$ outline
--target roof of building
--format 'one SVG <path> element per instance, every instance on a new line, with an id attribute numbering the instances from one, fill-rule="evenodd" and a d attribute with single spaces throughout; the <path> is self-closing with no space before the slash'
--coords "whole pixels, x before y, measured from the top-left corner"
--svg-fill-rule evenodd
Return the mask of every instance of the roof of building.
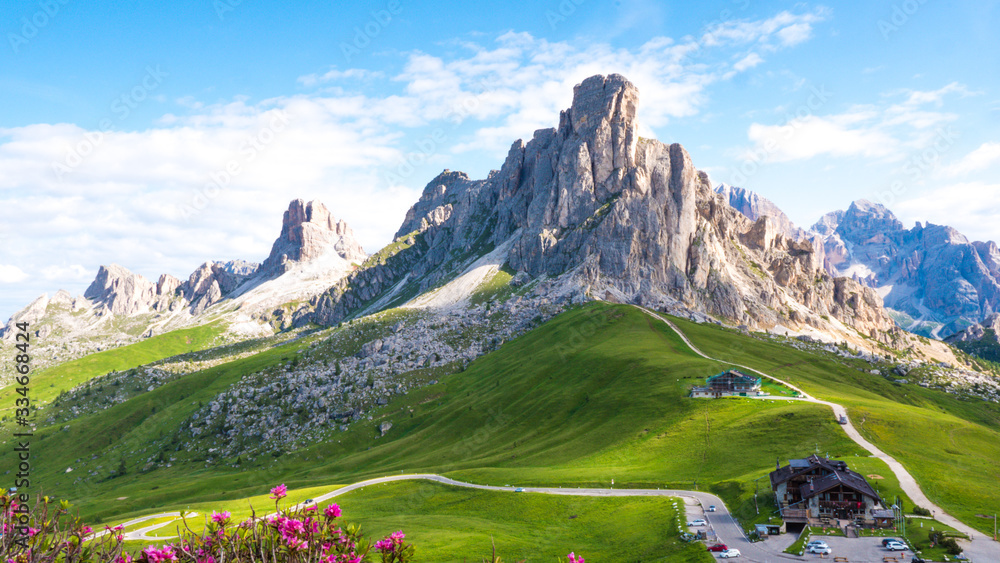
<path id="1" fill-rule="evenodd" d="M 814 454 L 804 459 L 797 459 L 789 460 L 789 465 L 781 467 L 770 473 L 770 479 L 773 488 L 780 484 L 788 481 L 800 474 L 807 473 L 818 467 L 822 468 L 829 472 L 846 470 L 847 466 L 846 462 L 839 460 L 832 460 Z"/>
<path id="2" fill-rule="evenodd" d="M 881 502 L 881 500 L 879 496 L 863 476 L 849 469 L 845 469 L 835 471 L 825 476 L 801 485 L 800 489 L 802 498 L 807 499 L 812 497 L 837 486 L 842 485 Z"/>
<path id="3" fill-rule="evenodd" d="M 715 380 L 727 376 L 735 380 L 749 384 L 761 384 L 761 377 L 754 377 L 735 370 L 728 370 L 715 375 L 708 378 L 706 382 L 710 383 Z"/>

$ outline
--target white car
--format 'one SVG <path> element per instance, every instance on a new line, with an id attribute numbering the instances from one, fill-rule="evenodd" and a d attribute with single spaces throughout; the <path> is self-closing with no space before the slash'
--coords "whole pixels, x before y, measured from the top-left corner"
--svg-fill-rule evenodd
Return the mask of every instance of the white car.
<path id="1" fill-rule="evenodd" d="M 686 525 L 691 526 L 705 526 L 707 525 L 707 521 L 703 519 L 696 519 L 691 521 Z"/>
<path id="2" fill-rule="evenodd" d="M 900 542 L 887 542 L 885 546 L 887 550 L 892 551 L 904 551 L 908 549 L 906 545 Z"/>
<path id="3" fill-rule="evenodd" d="M 813 545 L 809 546 L 807 550 L 809 553 L 820 554 L 832 554 L 832 550 L 829 546 L 825 545 Z"/>
<path id="4" fill-rule="evenodd" d="M 806 544 L 806 548 L 810 548 L 814 546 L 817 546 L 823 548 L 827 548 L 829 547 L 827 543 L 825 541 L 821 540 L 812 540 Z"/>
<path id="5" fill-rule="evenodd" d="M 729 549 L 720 553 L 720 558 L 732 558 L 736 557 L 736 558 L 740 557 L 741 553 L 738 549 Z"/>

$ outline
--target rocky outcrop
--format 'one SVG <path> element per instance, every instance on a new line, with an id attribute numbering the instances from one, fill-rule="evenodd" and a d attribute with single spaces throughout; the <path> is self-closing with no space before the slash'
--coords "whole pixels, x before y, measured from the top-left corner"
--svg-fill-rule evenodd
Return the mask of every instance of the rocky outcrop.
<path id="1" fill-rule="evenodd" d="M 757 221 L 761 217 L 765 216 L 770 217 L 777 231 L 792 239 L 800 239 L 809 237 L 808 232 L 796 226 L 784 212 L 774 203 L 751 190 L 723 183 L 715 188 L 716 193 L 720 194 L 732 207 L 753 221 Z"/>
<path id="2" fill-rule="evenodd" d="M 296 263 L 309 262 L 333 250 L 346 261 L 360 263 L 367 257 L 363 249 L 354 237 L 353 232 L 345 221 L 336 219 L 323 204 L 317 201 L 305 202 L 300 199 L 293 200 L 283 217 L 281 233 L 273 245 L 269 256 L 262 264 L 258 272 L 267 277 L 276 277 L 286 272 Z"/>
<path id="3" fill-rule="evenodd" d="M 769 217 L 755 223 L 729 205 L 710 185 L 707 175 L 697 170 L 683 146 L 638 138 L 636 115 L 638 90 L 621 75 L 590 77 L 575 88 L 572 106 L 561 114 L 558 128 L 538 130 L 529 142 L 514 142 L 502 167 L 483 180 L 471 180 L 461 172 L 445 171 L 426 186 L 419 200 L 408 212 L 393 244 L 376 254 L 360 269 L 317 300 L 315 320 L 331 325 L 376 304 L 386 304 L 437 285 L 457 273 L 458 266 L 508 242 L 507 265 L 527 277 L 564 277 L 583 293 L 654 306 L 680 303 L 689 308 L 750 325 L 768 327 L 779 325 L 830 328 L 829 316 L 869 336 L 891 331 L 894 323 L 883 313 L 877 293 L 850 280 L 835 280 L 822 270 L 822 249 L 810 241 L 796 241 L 780 232 Z"/>
<path id="4" fill-rule="evenodd" d="M 92 301 L 107 313 L 118 316 L 127 316 L 147 311 L 156 300 L 156 285 L 139 274 L 135 274 L 125 268 L 115 264 L 108 266 L 101 266 L 95 279 L 85 292 L 83 296 Z"/>
<path id="5" fill-rule="evenodd" d="M 997 311 L 1000 304 L 1000 252 L 994 242 L 971 242 L 959 232 L 948 226 L 918 223 L 911 229 L 905 229 L 900 221 L 884 206 L 859 199 L 845 211 L 828 214 L 812 228 L 824 237 L 824 247 L 828 262 L 842 275 L 848 275 L 869 286 L 880 290 L 886 306 L 899 313 L 899 318 L 904 327 L 930 336 L 945 337 L 985 318 Z"/>

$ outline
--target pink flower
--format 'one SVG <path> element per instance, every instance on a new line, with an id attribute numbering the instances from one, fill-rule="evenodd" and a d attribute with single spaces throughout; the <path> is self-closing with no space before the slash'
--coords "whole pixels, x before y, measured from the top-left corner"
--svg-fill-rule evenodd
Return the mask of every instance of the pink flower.
<path id="1" fill-rule="evenodd" d="M 162 548 L 158 548 L 154 546 L 150 545 L 143 551 L 150 563 L 162 563 L 168 561 L 177 561 L 177 558 L 173 551 L 173 546 L 167 545 Z"/>
<path id="2" fill-rule="evenodd" d="M 28 527 L 28 533 L 29 537 L 32 537 L 36 535 L 39 531 L 39 530 L 32 527 Z"/>
<path id="3" fill-rule="evenodd" d="M 287 488 L 285 484 L 281 484 L 271 489 L 271 495 L 269 498 L 276 500 L 283 498 L 287 495 Z"/>
<path id="4" fill-rule="evenodd" d="M 130 554 L 126 553 L 119 556 L 115 563 L 130 563 L 132 562 L 132 558 Z"/>
<path id="5" fill-rule="evenodd" d="M 213 510 L 212 519 L 215 523 L 224 524 L 230 519 L 231 513 L 228 511 L 224 511 L 221 513 L 217 513 Z"/>
<path id="6" fill-rule="evenodd" d="M 325 516 L 331 519 L 335 518 L 340 517 L 342 512 L 340 507 L 336 504 L 329 504 L 324 511 Z"/>
<path id="7" fill-rule="evenodd" d="M 581 555 L 580 557 L 575 556 L 574 552 L 570 552 L 572 553 L 569 553 L 567 557 L 568 557 L 569 563 L 584 563 L 584 559 Z"/>

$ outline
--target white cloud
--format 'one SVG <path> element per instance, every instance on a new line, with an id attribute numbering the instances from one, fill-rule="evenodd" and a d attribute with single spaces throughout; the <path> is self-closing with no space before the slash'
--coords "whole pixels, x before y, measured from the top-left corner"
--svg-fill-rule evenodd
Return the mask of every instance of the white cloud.
<path id="1" fill-rule="evenodd" d="M 709 47 L 728 43 L 737 44 L 759 43 L 766 50 L 776 50 L 781 47 L 793 46 L 810 38 L 812 34 L 813 25 L 828 18 L 831 12 L 825 8 L 818 8 L 810 12 L 800 14 L 784 11 L 770 18 L 762 20 L 734 20 L 722 22 L 711 27 L 701 38 L 701 43 Z"/>
<path id="2" fill-rule="evenodd" d="M 949 124 L 958 118 L 954 113 L 923 109 L 927 105 L 941 106 L 948 94 L 968 95 L 968 91 L 962 84 L 952 83 L 937 90 L 927 91 L 902 90 L 886 94 L 887 98 L 904 96 L 904 100 L 891 103 L 855 105 L 838 114 L 819 115 L 824 98 L 818 95 L 811 96 L 809 103 L 797 108 L 781 107 L 776 111 L 790 116 L 776 124 L 752 123 L 746 132 L 753 146 L 743 151 L 743 158 L 759 161 L 763 160 L 777 162 L 809 159 L 821 155 L 840 157 L 856 156 L 892 160 L 901 160 L 909 153 L 922 150 L 934 144 Z"/>
<path id="3" fill-rule="evenodd" d="M 809 116 L 802 119 L 795 119 L 783 125 L 768 126 L 755 123 L 751 125 L 748 131 L 748 138 L 755 143 L 756 151 L 763 151 L 766 160 L 777 162 L 812 158 L 819 155 L 840 156 L 861 155 L 871 157 L 887 156 L 894 153 L 896 142 L 880 131 L 861 127 L 850 127 L 853 116 L 848 114 L 847 118 L 824 118 Z"/>
<path id="4" fill-rule="evenodd" d="M 62 288 L 78 292 L 101 264 L 117 262 L 153 280 L 164 272 L 183 277 L 206 259 L 264 259 L 280 229 L 281 214 L 291 198 L 321 199 L 337 217 L 347 220 L 369 253 L 387 243 L 426 180 L 451 163 L 455 152 L 472 151 L 496 161 L 517 138 L 530 138 L 535 129 L 558 125 L 559 111 L 570 105 L 573 86 L 590 75 L 619 72 L 640 88 L 640 124 L 646 136 L 675 118 L 698 114 L 708 101 L 708 88 L 737 72 L 764 63 L 756 49 L 775 50 L 800 41 L 825 14 L 817 11 L 798 15 L 785 12 L 767 20 L 719 24 L 702 39 L 658 37 L 630 50 L 592 42 L 550 42 L 527 33 L 507 32 L 488 44 L 462 43 L 457 54 L 440 57 L 420 52 L 405 53 L 396 74 L 332 68 L 297 79 L 304 92 L 255 102 L 242 97 L 212 104 L 189 96 L 175 100 L 172 109 L 144 130 L 97 132 L 72 124 L 36 124 L 0 130 L 0 203 L 6 211 L 5 244 L 18 252 L 5 256 L 0 281 L 37 283 L 37 294 Z M 445 130 L 444 142 L 425 152 L 420 143 L 435 127 Z M 390 181 L 386 172 L 398 172 L 407 157 L 419 160 L 418 166 Z M 0 307 L 11 311 L 24 305 L 0 299 Z M 733 59 L 734 48 L 746 56 Z"/>
<path id="5" fill-rule="evenodd" d="M 322 75 L 316 74 L 305 75 L 298 78 L 298 82 L 304 86 L 309 87 L 322 83 L 343 80 L 351 80 L 358 81 L 379 78 L 383 76 L 381 72 L 367 70 L 367 69 L 354 68 L 343 70 L 332 68 Z"/>
<path id="6" fill-rule="evenodd" d="M 973 172 L 984 170 L 1000 162 L 1000 142 L 986 142 L 965 156 L 957 162 L 947 167 L 943 171 L 944 175 L 957 176 L 967 174 Z"/>
<path id="7" fill-rule="evenodd" d="M 733 65 L 733 69 L 737 72 L 741 72 L 747 69 L 752 68 L 764 62 L 763 58 L 756 53 L 751 53 Z"/>
<path id="8" fill-rule="evenodd" d="M 18 267 L 13 265 L 0 265 L 0 283 L 18 283 L 28 278 L 28 275 Z"/>
<path id="9" fill-rule="evenodd" d="M 966 182 L 944 186 L 924 192 L 914 197 L 895 204 L 893 209 L 907 224 L 917 220 L 928 221 L 935 224 L 952 226 L 971 240 L 988 240 L 997 238 L 995 218 L 1000 214 L 1000 184 L 981 182 Z"/>

